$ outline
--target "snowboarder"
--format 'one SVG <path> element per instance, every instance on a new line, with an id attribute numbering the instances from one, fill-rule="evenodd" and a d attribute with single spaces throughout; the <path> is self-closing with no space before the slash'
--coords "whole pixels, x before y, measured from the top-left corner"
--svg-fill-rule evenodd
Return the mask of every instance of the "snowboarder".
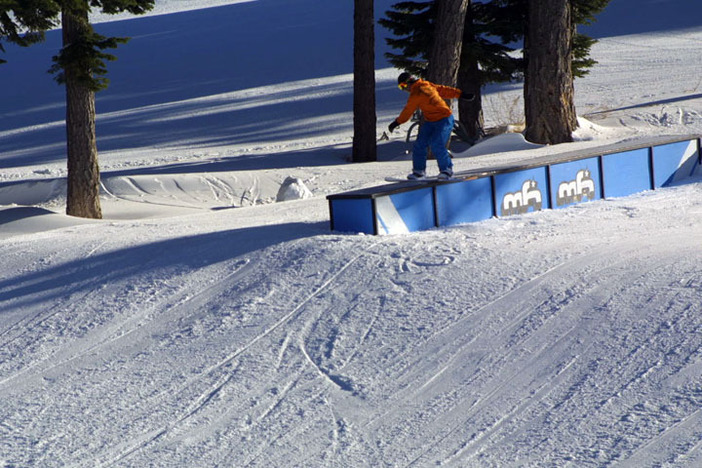
<path id="1" fill-rule="evenodd" d="M 387 127 L 391 133 L 400 125 L 406 122 L 410 119 L 417 108 L 422 111 L 425 121 L 420 127 L 419 133 L 413 147 L 413 172 L 406 177 L 411 180 L 421 179 L 425 177 L 426 173 L 427 147 L 430 147 L 437 160 L 440 172 L 439 179 L 449 179 L 453 174 L 453 166 L 446 145 L 454 126 L 454 119 L 451 109 L 444 100 L 458 98 L 472 100 L 474 95 L 453 87 L 438 85 L 425 80 L 418 79 L 407 72 L 402 72 L 398 78 L 398 87 L 402 90 L 410 93 L 407 103 L 399 116 Z"/>

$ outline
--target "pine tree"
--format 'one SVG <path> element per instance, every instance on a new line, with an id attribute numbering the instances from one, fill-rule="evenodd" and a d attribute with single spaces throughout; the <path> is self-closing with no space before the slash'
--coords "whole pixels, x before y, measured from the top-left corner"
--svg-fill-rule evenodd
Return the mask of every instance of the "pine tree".
<path id="1" fill-rule="evenodd" d="M 0 51 L 5 52 L 2 40 L 25 47 L 44 40 L 46 31 L 56 26 L 57 18 L 60 12 L 60 6 L 51 0 L 5 0 L 0 3 Z M 5 59 L 0 58 L 0 64 L 6 63 Z"/>
<path id="2" fill-rule="evenodd" d="M 458 104 L 460 121 L 469 139 L 475 141 L 484 135 L 484 123 L 481 92 L 483 84 L 511 81 L 522 77 L 523 60 L 510 54 L 514 50 L 505 44 L 517 41 L 520 35 L 515 31 L 521 31 L 523 20 L 519 11 L 496 3 L 480 3 L 472 2 L 468 9 L 466 16 L 460 66 L 457 84 L 459 88 L 476 96 L 473 101 L 459 100 Z"/>
<path id="3" fill-rule="evenodd" d="M 440 34 L 434 33 L 429 58 L 428 77 L 433 82 L 455 87 L 459 66 L 466 12 L 470 0 L 434 0 L 437 5 L 434 30 Z"/>
<path id="4" fill-rule="evenodd" d="M 108 14 L 127 12 L 141 15 L 154 7 L 154 0 L 6 0 L 0 3 L 0 32 L 4 39 L 26 47 L 43 39 L 45 31 L 56 26 L 61 15 L 63 47 L 55 57 L 50 72 L 55 74 L 58 82 L 66 85 L 66 120 L 68 175 L 67 214 L 87 218 L 102 218 L 99 198 L 99 175 L 95 128 L 95 92 L 106 88 L 108 84 L 106 62 L 116 58 L 104 51 L 127 41 L 127 38 L 109 38 L 96 33 L 89 21 L 89 13 L 92 8 L 98 8 Z"/>
<path id="5" fill-rule="evenodd" d="M 525 136 L 528 141 L 545 144 L 556 144 L 572 141 L 572 132 L 578 127 L 574 103 L 574 95 L 572 61 L 573 24 L 571 14 L 570 0 L 529 0 L 529 10 L 528 33 L 525 50 L 527 65 L 524 90 L 526 126 Z"/>
<path id="6" fill-rule="evenodd" d="M 575 25 L 594 21 L 594 16 L 605 8 L 610 0 L 529 0 L 528 36 L 524 47 L 527 64 L 524 91 L 526 124 L 525 135 L 528 141 L 546 144 L 554 144 L 572 141 L 572 133 L 578 126 L 574 100 L 574 90 L 573 81 L 575 76 L 583 76 L 595 62 L 588 55 L 594 40 L 586 36 L 577 34 Z"/>
<path id="7" fill-rule="evenodd" d="M 401 51 L 401 53 L 386 53 L 385 55 L 389 62 L 399 69 L 407 71 L 418 77 L 426 78 L 429 54 L 433 37 L 433 24 L 436 14 L 436 8 L 433 0 L 427 1 L 403 1 L 392 5 L 393 9 L 385 12 L 386 18 L 379 19 L 378 23 L 393 33 L 395 37 L 386 38 L 386 43 L 394 49 Z"/>
<path id="8" fill-rule="evenodd" d="M 459 88 L 476 95 L 476 100 L 459 102 L 459 119 L 471 138 L 476 139 L 483 133 L 482 103 L 480 97 L 480 91 L 483 85 L 494 82 L 510 81 L 521 76 L 521 59 L 509 55 L 514 49 L 502 43 L 513 42 L 513 37 L 522 37 L 512 31 L 523 27 L 514 25 L 515 20 L 508 20 L 511 9 L 504 6 L 491 3 L 479 3 L 474 1 L 469 3 L 466 9 L 460 57 L 460 65 L 456 83 Z M 393 33 L 394 37 L 386 38 L 386 42 L 401 53 L 386 53 L 386 57 L 396 68 L 408 71 L 420 77 L 427 78 L 429 63 L 428 57 L 433 43 L 434 27 L 436 20 L 437 4 L 433 1 L 405 1 L 392 5 L 393 9 L 386 12 L 386 17 L 379 20 L 380 24 Z M 494 38 L 505 38 L 502 42 Z"/>
<path id="9" fill-rule="evenodd" d="M 527 32 L 528 18 L 527 19 L 528 0 L 492 0 L 481 5 L 488 12 L 482 16 L 490 20 L 490 34 L 501 38 L 503 44 L 522 42 Z M 611 0 L 569 0 L 571 7 L 571 19 L 573 30 L 572 46 L 573 50 L 572 63 L 572 70 L 574 77 L 582 77 L 589 73 L 589 69 L 598 63 L 589 56 L 591 48 L 597 41 L 586 35 L 577 32 L 577 25 L 590 24 L 596 20 L 595 16 L 603 10 Z M 521 67 L 523 72 L 524 61 L 522 60 Z"/>
<path id="10" fill-rule="evenodd" d="M 523 78 L 525 69 L 525 59 L 513 53 L 525 38 L 528 23 L 527 16 L 528 0 L 492 0 L 488 1 L 472 1 L 466 13 L 460 66 L 457 83 L 458 87 L 476 95 L 476 100 L 469 102 L 459 101 L 459 114 L 461 122 L 472 138 L 478 138 L 482 132 L 483 121 L 480 94 L 482 86 L 491 83 L 512 81 Z M 426 78 L 429 51 L 433 40 L 436 5 L 433 0 L 421 1 L 402 1 L 393 6 L 378 23 L 393 33 L 394 37 L 387 38 L 386 42 L 399 53 L 387 53 L 386 57 L 395 67 Z M 593 39 L 576 31 L 576 24 L 589 24 L 611 0 L 572 0 L 573 9 L 572 70 L 574 78 L 585 75 L 596 62 L 589 55 L 591 46 L 595 43 Z"/>
<path id="11" fill-rule="evenodd" d="M 591 48 L 597 41 L 586 35 L 577 32 L 577 25 L 586 24 L 591 24 L 596 20 L 595 16 L 605 9 L 611 0 L 571 0 L 572 12 L 573 34 L 573 76 L 578 77 L 585 76 L 589 71 L 597 62 L 589 56 Z"/>
<path id="12" fill-rule="evenodd" d="M 352 161 L 357 162 L 373 161 L 377 160 L 376 126 L 377 122 L 375 92 L 375 46 L 374 23 L 374 0 L 355 0 L 354 9 L 354 96 L 353 100 L 354 130 L 352 153 Z"/>

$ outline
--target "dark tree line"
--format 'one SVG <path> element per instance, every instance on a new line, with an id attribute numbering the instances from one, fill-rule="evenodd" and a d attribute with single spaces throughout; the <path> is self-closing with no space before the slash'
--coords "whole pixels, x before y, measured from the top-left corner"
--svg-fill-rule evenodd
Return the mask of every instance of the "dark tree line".
<path id="1" fill-rule="evenodd" d="M 155 0 L 5 0 L 0 3 L 0 51 L 4 51 L 2 40 L 26 47 L 43 40 L 46 31 L 61 25 L 63 47 L 53 59 L 53 65 L 49 71 L 55 74 L 57 82 L 66 86 L 66 127 L 68 182 L 66 212 L 70 215 L 88 218 L 102 218 L 99 198 L 100 181 L 95 126 L 95 93 L 106 88 L 108 84 L 106 62 L 115 60 L 114 56 L 105 51 L 126 42 L 126 38 L 104 37 L 95 31 L 89 21 L 89 13 L 92 8 L 99 8 L 103 13 L 112 14 L 127 12 L 140 15 L 153 8 Z M 0 63 L 7 63 L 1 59 Z"/>
<path id="2" fill-rule="evenodd" d="M 588 55 L 595 40 L 577 32 L 577 24 L 590 24 L 611 0 L 408 0 L 396 3 L 378 22 L 395 35 L 385 40 L 399 53 L 387 53 L 387 59 L 398 68 L 431 80 L 458 87 L 476 95 L 476 100 L 459 103 L 459 119 L 470 136 L 477 139 L 483 132 L 483 114 L 480 90 L 488 83 L 524 80 L 526 136 L 530 141 L 552 144 L 570 141 L 577 124 L 574 102 L 573 79 L 585 75 L 596 62 Z M 365 118 L 366 145 L 371 145 L 370 137 L 375 138 L 375 112 L 372 119 Z M 354 161 L 368 160 L 355 150 L 359 133 L 354 133 Z M 375 103 L 374 92 L 368 83 L 364 93 Z M 356 5 L 363 2 L 372 12 L 372 0 L 356 0 Z M 519 47 L 523 50 L 521 55 L 515 53 Z"/>

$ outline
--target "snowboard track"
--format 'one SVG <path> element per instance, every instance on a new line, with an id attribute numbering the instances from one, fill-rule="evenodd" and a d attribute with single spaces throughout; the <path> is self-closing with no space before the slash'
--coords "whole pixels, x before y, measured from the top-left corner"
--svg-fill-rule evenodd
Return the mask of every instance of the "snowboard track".
<path id="1" fill-rule="evenodd" d="M 183 390 L 192 386 L 195 382 L 214 375 L 218 371 L 229 366 L 241 355 L 285 324 L 289 322 L 312 300 L 330 287 L 361 255 L 358 255 L 347 262 L 300 302 L 300 303 L 271 326 L 229 355 L 205 369 L 200 375 L 194 377 L 177 389 L 168 391 L 167 394 L 180 394 Z M 153 443 L 196 414 L 206 406 L 209 402 L 231 380 L 231 374 L 214 385 L 204 394 L 200 395 L 197 400 L 183 416 L 176 417 L 174 421 L 159 429 L 154 430 L 141 436 L 131 443 L 116 457 L 100 462 L 100 466 L 112 466 L 128 458 Z M 207 289 L 221 288 L 223 281 L 211 286 Z M 162 398 L 164 394 L 160 394 L 158 398 Z M 327 377 L 334 385 L 336 383 Z"/>

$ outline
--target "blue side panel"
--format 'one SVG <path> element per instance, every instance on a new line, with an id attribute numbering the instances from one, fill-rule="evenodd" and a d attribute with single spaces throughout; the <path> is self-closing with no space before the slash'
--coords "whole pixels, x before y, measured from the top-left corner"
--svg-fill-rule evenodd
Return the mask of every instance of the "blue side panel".
<path id="1" fill-rule="evenodd" d="M 491 181 L 489 177 L 479 179 L 440 185 L 436 186 L 437 217 L 439 226 L 447 226 L 484 220 L 493 217 Z"/>
<path id="2" fill-rule="evenodd" d="M 348 232 L 374 234 L 374 223 L 372 207 L 372 201 L 369 197 L 364 199 L 337 199 L 331 201 L 331 207 L 333 219 L 333 227 L 335 231 L 342 232 Z"/>
<path id="3" fill-rule="evenodd" d="M 547 191 L 547 174 L 545 167 L 495 175 L 495 204 L 498 216 L 506 216 L 536 211 L 549 207 L 549 203 Z"/>
<path id="4" fill-rule="evenodd" d="M 603 165 L 604 191 L 606 197 L 621 197 L 651 189 L 651 178 L 649 164 L 648 160 L 649 156 L 649 148 L 643 148 L 642 149 L 607 155 L 602 157 Z"/>
<path id="5" fill-rule="evenodd" d="M 696 169 L 698 161 L 698 151 L 697 140 L 691 140 L 653 147 L 654 184 L 656 188 L 666 186 L 683 179 L 690 177 Z"/>
<path id="6" fill-rule="evenodd" d="M 553 204 L 553 208 L 560 208 L 587 201 L 591 201 L 600 198 L 601 180 L 599 170 L 599 157 L 592 158 L 559 164 L 551 166 L 550 174 L 551 180 L 551 199 Z"/>
<path id="7" fill-rule="evenodd" d="M 423 188 L 376 198 L 376 212 L 379 234 L 396 234 L 429 229 L 435 226 L 435 220 L 433 196 L 433 190 L 430 186 Z"/>

